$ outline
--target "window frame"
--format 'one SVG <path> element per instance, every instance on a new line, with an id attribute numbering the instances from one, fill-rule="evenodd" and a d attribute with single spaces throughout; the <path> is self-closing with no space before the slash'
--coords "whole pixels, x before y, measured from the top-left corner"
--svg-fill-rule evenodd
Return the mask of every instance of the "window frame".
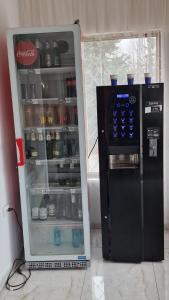
<path id="1" fill-rule="evenodd" d="M 151 37 L 155 37 L 156 39 L 156 49 L 157 53 L 156 58 L 156 66 L 157 64 L 156 73 L 156 78 L 158 78 L 158 81 L 161 82 L 161 33 L 158 29 L 153 31 L 144 32 L 136 33 L 137 32 L 113 33 L 96 34 L 82 35 L 81 38 L 81 46 L 86 42 L 105 41 L 114 40 L 125 39 L 140 38 Z M 87 107 L 86 101 L 85 94 L 84 97 L 84 113 L 86 128 L 86 135 L 87 143 L 86 141 L 87 148 L 86 146 L 87 154 L 87 173 L 89 178 L 97 178 L 99 175 L 99 170 L 96 172 L 89 171 L 89 161 L 88 156 L 91 150 L 91 149 L 88 148 L 88 121 L 87 112 L 86 105 Z M 82 52 L 82 71 L 83 69 L 83 50 Z M 83 79 L 83 85 L 85 84 Z M 95 142 L 96 141 L 94 141 L 93 146 Z"/>

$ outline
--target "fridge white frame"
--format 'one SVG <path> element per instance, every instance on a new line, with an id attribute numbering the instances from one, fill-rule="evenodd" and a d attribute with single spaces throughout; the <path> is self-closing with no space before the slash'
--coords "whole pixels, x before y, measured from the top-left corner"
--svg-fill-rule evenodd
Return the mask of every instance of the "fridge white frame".
<path id="1" fill-rule="evenodd" d="M 8 55 L 10 75 L 12 98 L 14 119 L 15 131 L 15 135 L 16 139 L 20 138 L 24 138 L 21 123 L 21 115 L 19 111 L 20 109 L 18 87 L 17 72 L 14 53 L 13 36 L 17 34 L 31 34 L 59 32 L 65 32 L 70 31 L 73 33 L 74 37 L 75 65 L 76 77 L 77 98 L 78 120 L 79 137 L 80 157 L 81 182 L 82 200 L 83 221 L 84 237 L 84 255 L 31 255 L 30 250 L 29 230 L 26 189 L 25 170 L 25 165 L 18 168 L 20 191 L 22 218 L 23 232 L 24 242 L 25 258 L 26 262 L 39 262 L 72 261 L 82 262 L 82 268 L 90 259 L 90 230 L 89 217 L 88 202 L 87 179 L 86 147 L 85 121 L 84 114 L 83 87 L 82 89 L 82 74 L 81 51 L 81 47 L 80 26 L 75 24 L 71 25 L 52 27 L 16 28 L 9 30 L 7 35 Z M 79 268 L 80 264 L 78 264 Z"/>

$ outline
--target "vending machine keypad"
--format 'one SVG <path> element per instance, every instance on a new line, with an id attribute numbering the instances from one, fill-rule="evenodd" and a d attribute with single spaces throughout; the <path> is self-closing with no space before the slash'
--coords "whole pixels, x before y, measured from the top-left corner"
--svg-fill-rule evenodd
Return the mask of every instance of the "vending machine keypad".
<path id="1" fill-rule="evenodd" d="M 121 143 L 124 144 L 128 143 L 130 144 L 135 140 L 138 138 L 139 119 L 138 110 L 138 104 L 136 100 L 136 96 L 130 95 L 126 93 L 127 94 L 117 94 L 111 98 L 111 103 L 110 130 L 110 138 L 111 144 Z"/>

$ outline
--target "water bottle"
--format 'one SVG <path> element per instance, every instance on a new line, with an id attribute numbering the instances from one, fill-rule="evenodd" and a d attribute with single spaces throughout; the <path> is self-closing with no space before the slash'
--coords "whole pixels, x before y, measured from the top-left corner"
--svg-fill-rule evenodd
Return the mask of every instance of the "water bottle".
<path id="1" fill-rule="evenodd" d="M 59 246 L 61 245 L 61 232 L 59 228 L 57 227 L 55 227 L 54 230 L 54 245 Z"/>
<path id="2" fill-rule="evenodd" d="M 74 248 L 78 248 L 80 246 L 81 240 L 81 236 L 80 229 L 72 229 L 72 244 Z"/>

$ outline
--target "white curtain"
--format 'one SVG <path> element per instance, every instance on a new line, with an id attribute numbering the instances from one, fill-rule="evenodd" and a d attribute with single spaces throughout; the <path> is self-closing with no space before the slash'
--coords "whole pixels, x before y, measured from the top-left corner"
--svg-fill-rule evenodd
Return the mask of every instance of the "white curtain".
<path id="1" fill-rule="evenodd" d="M 42 26 L 55 25 L 72 24 L 75 20 L 79 18 L 82 30 L 82 33 L 87 34 L 109 32 L 139 31 L 166 28 L 169 22 L 169 0 L 19 0 L 20 14 L 20 24 L 23 26 Z"/>

